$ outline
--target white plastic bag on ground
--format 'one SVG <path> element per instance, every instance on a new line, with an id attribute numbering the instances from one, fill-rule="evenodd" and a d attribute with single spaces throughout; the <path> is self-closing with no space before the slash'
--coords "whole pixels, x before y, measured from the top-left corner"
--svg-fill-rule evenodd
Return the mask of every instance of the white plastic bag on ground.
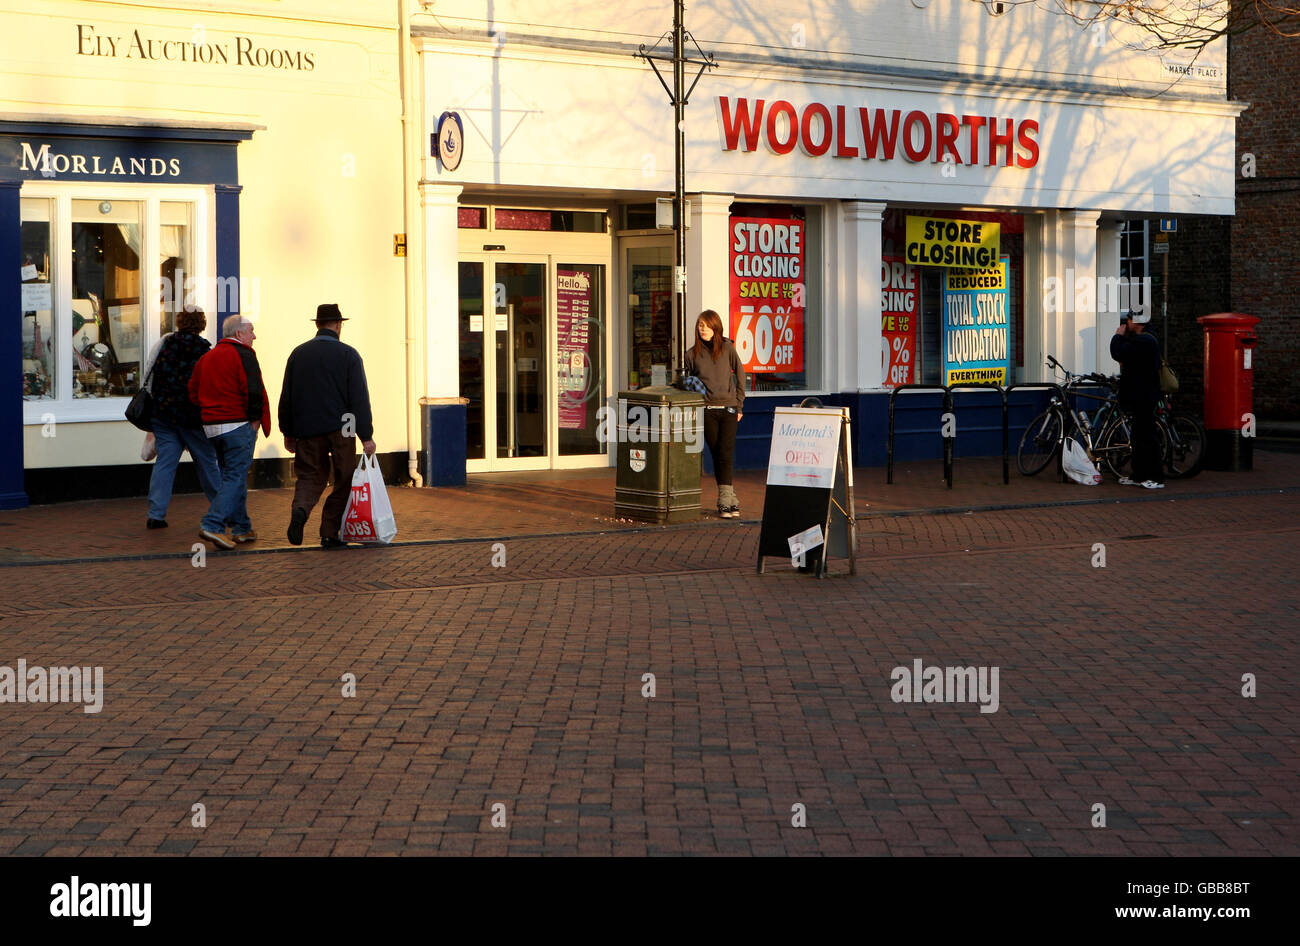
<path id="1" fill-rule="evenodd" d="M 1074 482 L 1090 486 L 1099 485 L 1102 481 L 1102 477 L 1084 449 L 1073 437 L 1065 439 L 1062 463 L 1065 474 Z"/>
<path id="2" fill-rule="evenodd" d="M 353 475 L 351 491 L 344 515 L 339 537 L 344 542 L 379 544 L 391 543 L 397 532 L 394 516 L 376 456 L 362 454 Z"/>

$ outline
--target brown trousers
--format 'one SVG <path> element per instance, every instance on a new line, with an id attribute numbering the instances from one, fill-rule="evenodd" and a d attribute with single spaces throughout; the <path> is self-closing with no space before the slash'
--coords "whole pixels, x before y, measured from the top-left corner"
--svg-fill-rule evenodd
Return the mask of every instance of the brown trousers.
<path id="1" fill-rule="evenodd" d="M 338 539 L 350 491 L 352 478 L 357 462 L 356 437 L 344 437 L 339 431 L 327 435 L 297 439 L 294 472 L 297 479 L 292 506 L 311 512 L 326 487 L 332 473 L 334 486 L 322 507 L 320 537 Z"/>

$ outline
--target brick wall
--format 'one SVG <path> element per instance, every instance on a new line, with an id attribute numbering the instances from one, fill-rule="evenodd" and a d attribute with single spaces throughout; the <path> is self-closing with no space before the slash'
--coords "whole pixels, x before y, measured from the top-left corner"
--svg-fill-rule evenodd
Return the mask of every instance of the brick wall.
<path id="1" fill-rule="evenodd" d="M 1231 221 L 1232 308 L 1261 317 L 1255 376 L 1255 408 L 1260 417 L 1272 419 L 1300 419 L 1300 293 L 1296 289 L 1300 270 L 1300 92 L 1300 38 L 1283 38 L 1265 29 L 1256 28 L 1232 39 L 1229 54 L 1229 97 L 1251 104 L 1237 122 L 1238 177 L 1236 217 Z M 1255 177 L 1243 176 L 1242 157 L 1253 154 Z"/>
<path id="2" fill-rule="evenodd" d="M 1180 380 L 1180 394 L 1175 401 L 1180 408 L 1199 413 L 1202 409 L 1204 363 L 1202 330 L 1196 318 L 1203 315 L 1230 310 L 1230 255 L 1229 250 L 1231 218 L 1215 217 L 1181 217 L 1178 221 L 1178 232 L 1169 235 L 1168 271 L 1169 285 L 1167 327 L 1161 309 L 1164 298 L 1164 257 L 1155 253 L 1154 242 L 1149 248 L 1149 261 L 1153 282 L 1154 310 L 1151 326 L 1160 339 L 1163 352 Z"/>
<path id="3" fill-rule="evenodd" d="M 1255 370 L 1255 409 L 1264 419 L 1300 419 L 1300 91 L 1300 38 L 1284 38 L 1259 27 L 1231 39 L 1229 51 L 1229 98 L 1250 105 L 1237 120 L 1236 217 L 1181 217 L 1178 232 L 1170 236 L 1168 326 L 1164 328 L 1159 307 L 1164 298 L 1162 257 L 1154 253 L 1154 240 L 1149 257 L 1156 308 L 1152 324 L 1182 385 L 1179 405 L 1200 410 L 1203 390 L 1203 335 L 1196 316 L 1233 310 L 1261 317 Z"/>

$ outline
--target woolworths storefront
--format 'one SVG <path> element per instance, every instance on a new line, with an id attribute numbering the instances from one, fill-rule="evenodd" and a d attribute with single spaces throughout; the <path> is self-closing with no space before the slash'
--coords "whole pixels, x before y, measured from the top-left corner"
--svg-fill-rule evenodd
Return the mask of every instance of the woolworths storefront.
<path id="1" fill-rule="evenodd" d="M 1120 224 L 1131 217 L 1232 213 L 1235 104 L 1204 97 L 1175 100 L 873 74 L 868 70 L 725 63 L 701 81 L 687 111 L 687 312 L 720 311 L 746 365 L 751 389 L 739 435 L 738 463 L 752 467 L 766 463 L 772 408 L 810 395 L 854 408 L 859 463 L 883 463 L 889 391 L 898 384 L 1043 380 L 1047 353 L 1078 371 L 1114 370 L 1106 346 L 1122 310 L 1150 301 L 1121 280 Z M 655 228 L 654 202 L 673 189 L 673 120 L 658 84 L 626 46 L 511 34 L 505 43 L 416 24 L 428 137 L 453 124 L 461 150 L 450 164 L 428 155 L 420 184 L 426 284 L 458 286 L 458 295 L 426 293 L 430 394 L 468 399 L 467 468 L 477 470 L 609 464 L 612 448 L 591 435 L 597 418 L 587 407 L 668 377 L 672 339 L 672 245 L 670 233 Z M 900 456 L 939 454 L 933 405 L 900 413 Z M 1000 422 L 976 411 L 958 443 L 962 452 L 999 452 Z M 575 272 L 586 276 L 577 299 L 571 286 Z"/>

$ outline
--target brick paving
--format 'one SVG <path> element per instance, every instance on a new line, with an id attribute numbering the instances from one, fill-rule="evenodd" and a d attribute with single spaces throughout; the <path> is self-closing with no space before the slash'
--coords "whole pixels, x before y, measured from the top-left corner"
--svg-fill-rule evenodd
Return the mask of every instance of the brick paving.
<path id="1" fill-rule="evenodd" d="M 885 488 L 882 470 L 859 471 L 859 572 L 818 581 L 772 559 L 766 575 L 754 574 L 755 520 L 648 529 L 612 521 L 609 473 L 483 480 L 466 491 L 394 491 L 404 545 L 379 549 L 285 551 L 267 526 L 288 504 L 284 490 L 254 493 L 252 507 L 264 550 L 208 554 L 205 568 L 192 567 L 178 498 L 169 531 L 144 533 L 142 500 L 73 504 L 0 514 L 5 552 L 1 666 L 102 665 L 107 697 L 98 715 L 64 704 L 0 704 L 0 854 L 467 854 L 1298 855 L 1300 787 L 1299 457 L 1259 452 L 1254 474 L 1206 474 L 1157 494 L 1014 479 L 1004 488 L 997 464 L 960 460 L 952 492 L 923 464 Z M 1000 707 L 891 701 L 890 672 L 919 658 L 927 665 L 1000 667 Z M 761 512 L 761 480 L 740 484 L 747 516 Z M 491 538 L 503 536 L 507 563 L 493 568 Z M 1257 675 L 1258 696 L 1242 697 L 1242 674 Z M 1094 804 L 1106 805 L 1107 828 L 1090 827 Z M 207 827 L 191 826 L 193 804 L 206 805 Z M 806 806 L 807 828 L 791 825 L 792 805 Z M 356 697 L 341 695 L 345 673 L 356 674 Z M 645 673 L 655 674 L 655 698 L 641 696 Z M 1096 543 L 1105 545 L 1106 568 L 1093 567 Z M 492 826 L 495 804 L 504 805 L 506 827 Z"/>

